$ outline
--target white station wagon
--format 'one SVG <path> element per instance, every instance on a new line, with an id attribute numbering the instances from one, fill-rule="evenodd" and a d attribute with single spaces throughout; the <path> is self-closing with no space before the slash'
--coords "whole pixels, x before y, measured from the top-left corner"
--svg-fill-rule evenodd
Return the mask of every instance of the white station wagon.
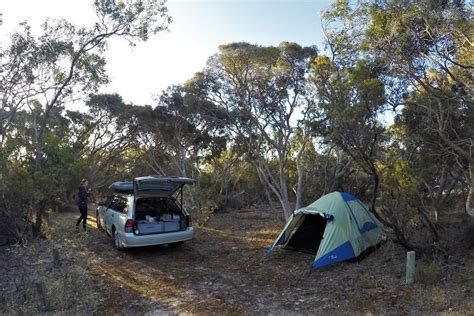
<path id="1" fill-rule="evenodd" d="M 109 187 L 115 192 L 104 202 L 99 203 L 96 213 L 97 227 L 104 230 L 107 234 L 113 238 L 115 246 L 119 251 L 125 248 L 176 243 L 192 239 L 194 232 L 189 214 L 183 207 L 183 185 L 195 183 L 193 179 L 181 177 L 169 177 L 147 176 L 135 178 L 132 182 L 115 182 Z"/>

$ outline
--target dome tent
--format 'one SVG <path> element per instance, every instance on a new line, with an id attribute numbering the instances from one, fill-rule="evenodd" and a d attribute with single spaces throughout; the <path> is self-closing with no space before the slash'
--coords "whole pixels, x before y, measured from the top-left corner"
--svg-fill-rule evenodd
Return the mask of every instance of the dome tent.
<path id="1" fill-rule="evenodd" d="M 377 245 L 381 239 L 382 225 L 360 200 L 345 192 L 333 192 L 323 196 L 311 204 L 295 211 L 289 218 L 285 226 L 269 249 L 270 254 L 275 246 L 281 245 L 285 248 L 316 254 L 312 267 L 312 271 L 327 265 L 351 259 L 358 256 L 369 247 Z"/>

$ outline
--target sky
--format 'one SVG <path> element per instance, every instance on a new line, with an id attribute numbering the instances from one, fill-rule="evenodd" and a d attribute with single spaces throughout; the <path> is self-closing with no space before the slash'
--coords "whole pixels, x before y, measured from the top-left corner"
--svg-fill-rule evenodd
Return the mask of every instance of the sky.
<path id="1" fill-rule="evenodd" d="M 218 52 L 218 45 L 243 41 L 254 44 L 275 46 L 284 41 L 295 42 L 303 46 L 317 45 L 319 50 L 323 50 L 323 36 L 321 30 L 319 13 L 330 5 L 331 0 L 312 1 L 308 0 L 169 0 L 166 5 L 173 20 L 168 32 L 162 32 L 132 48 L 125 40 L 115 39 L 109 42 L 109 48 L 105 55 L 107 62 L 106 70 L 111 80 L 110 84 L 99 91 L 105 93 L 118 93 L 127 102 L 139 105 L 154 105 L 153 98 L 170 85 L 183 83 L 204 67 L 208 58 Z M 7 45 L 9 35 L 17 28 L 19 23 L 26 20 L 38 32 L 40 25 L 46 18 L 64 18 L 79 26 L 90 26 L 96 21 L 93 6 L 93 0 L 0 0 L 0 11 L 3 15 L 3 23 L 0 27 L 0 40 L 3 47 Z"/>

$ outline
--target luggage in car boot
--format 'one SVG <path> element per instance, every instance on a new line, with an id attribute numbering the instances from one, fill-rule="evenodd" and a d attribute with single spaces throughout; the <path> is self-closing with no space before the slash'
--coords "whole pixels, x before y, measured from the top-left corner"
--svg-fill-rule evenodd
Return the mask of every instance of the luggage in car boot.
<path id="1" fill-rule="evenodd" d="M 160 233 L 165 231 L 165 223 L 160 221 L 152 222 L 151 222 L 144 220 L 140 220 L 142 221 L 137 221 L 137 228 L 139 232 L 139 234 L 147 234 Z"/>
<path id="2" fill-rule="evenodd" d="M 176 231 L 180 230 L 180 222 L 178 221 L 173 221 L 175 220 L 171 221 L 164 222 L 164 228 L 165 232 L 169 232 Z"/>

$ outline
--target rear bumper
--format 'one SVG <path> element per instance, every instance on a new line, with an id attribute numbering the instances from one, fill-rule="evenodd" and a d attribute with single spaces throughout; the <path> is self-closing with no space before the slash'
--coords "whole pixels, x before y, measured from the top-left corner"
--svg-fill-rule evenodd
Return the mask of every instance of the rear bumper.
<path id="1" fill-rule="evenodd" d="M 161 233 L 146 235 L 136 235 L 132 233 L 121 233 L 120 238 L 124 247 L 139 247 L 157 245 L 166 244 L 184 241 L 192 239 L 194 234 L 194 230 L 192 226 L 183 231 Z"/>

